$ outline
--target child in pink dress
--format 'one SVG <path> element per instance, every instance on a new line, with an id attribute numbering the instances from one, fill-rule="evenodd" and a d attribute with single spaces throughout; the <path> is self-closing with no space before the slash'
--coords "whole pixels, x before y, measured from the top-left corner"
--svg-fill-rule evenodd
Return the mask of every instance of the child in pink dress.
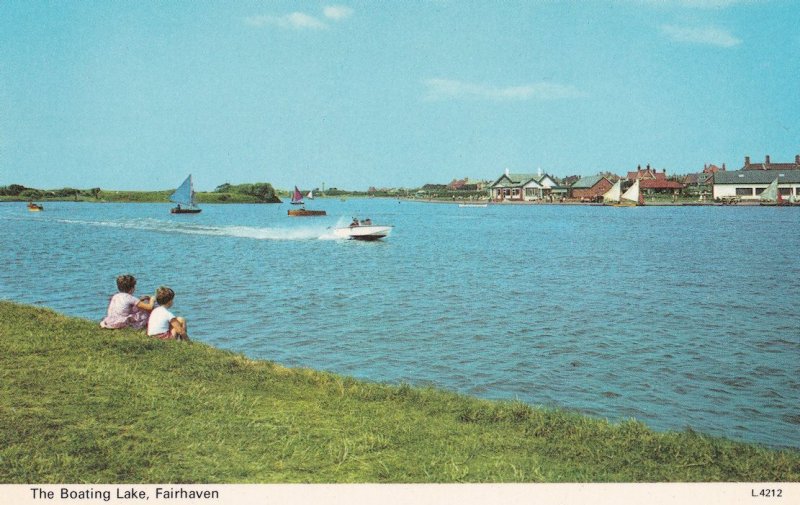
<path id="1" fill-rule="evenodd" d="M 155 305 L 155 299 L 147 296 L 143 296 L 141 300 L 133 296 L 137 280 L 131 275 L 120 275 L 116 280 L 119 292 L 112 296 L 107 311 L 106 317 L 100 322 L 100 327 L 114 329 L 129 327 L 136 329 L 141 329 L 146 327 L 151 312 Z"/>

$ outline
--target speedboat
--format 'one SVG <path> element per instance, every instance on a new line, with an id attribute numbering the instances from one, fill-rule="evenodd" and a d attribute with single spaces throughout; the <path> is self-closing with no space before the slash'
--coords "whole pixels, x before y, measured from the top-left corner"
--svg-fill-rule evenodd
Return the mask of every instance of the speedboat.
<path id="1" fill-rule="evenodd" d="M 388 236 L 392 229 L 392 226 L 370 225 L 360 225 L 351 225 L 347 227 L 335 228 L 333 233 L 338 237 L 352 239 L 356 240 L 371 241 L 377 240 Z"/>

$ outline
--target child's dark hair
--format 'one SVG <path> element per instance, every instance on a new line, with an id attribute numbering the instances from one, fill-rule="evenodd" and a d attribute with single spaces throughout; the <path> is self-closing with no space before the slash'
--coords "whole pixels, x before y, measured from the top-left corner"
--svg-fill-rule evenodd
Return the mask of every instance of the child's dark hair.
<path id="1" fill-rule="evenodd" d="M 119 291 L 121 292 L 130 293 L 135 286 L 136 285 L 136 281 L 135 277 L 129 274 L 117 276 L 116 283 Z"/>
<path id="2" fill-rule="evenodd" d="M 170 302 L 174 298 L 175 294 L 173 290 L 168 287 L 162 286 L 157 289 L 156 295 L 156 300 L 159 305 L 164 305 Z"/>

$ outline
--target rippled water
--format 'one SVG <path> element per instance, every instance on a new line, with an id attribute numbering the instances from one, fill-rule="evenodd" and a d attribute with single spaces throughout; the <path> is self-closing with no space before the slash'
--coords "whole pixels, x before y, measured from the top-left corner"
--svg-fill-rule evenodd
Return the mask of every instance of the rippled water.
<path id="1" fill-rule="evenodd" d="M 1 251 L 0 298 L 47 306 L 72 315 L 101 320 L 117 274 L 131 272 L 138 278 L 138 295 L 149 293 L 163 283 L 177 292 L 175 312 L 187 317 L 193 339 L 287 365 L 316 368 L 378 381 L 427 384 L 489 398 L 515 398 L 529 403 L 563 407 L 614 420 L 634 417 L 659 430 L 688 428 L 716 435 L 779 446 L 800 447 L 800 260 L 800 210 L 754 207 L 672 207 L 616 208 L 573 206 L 493 206 L 478 208 L 377 199 L 317 200 L 315 207 L 328 210 L 328 218 L 287 218 L 287 205 L 206 205 L 199 216 L 171 216 L 167 205 L 47 203 L 45 213 L 28 213 L 23 204 L 0 204 Z M 391 236 L 378 243 L 336 240 L 328 227 L 349 222 L 356 215 L 395 226 Z"/>

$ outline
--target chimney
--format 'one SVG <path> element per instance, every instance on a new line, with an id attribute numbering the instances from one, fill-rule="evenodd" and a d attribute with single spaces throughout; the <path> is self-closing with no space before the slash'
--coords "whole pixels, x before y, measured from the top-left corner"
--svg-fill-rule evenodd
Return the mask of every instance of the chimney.
<path id="1" fill-rule="evenodd" d="M 749 156 L 745 156 L 745 163 L 744 161 L 745 167 L 746 167 L 750 165 L 750 158 Z"/>
<path id="2" fill-rule="evenodd" d="M 768 165 L 770 164 L 770 157 L 771 156 L 767 155 L 765 157 L 765 164 Z"/>
<path id="3" fill-rule="evenodd" d="M 507 167 L 505 170 L 505 175 L 508 176 L 509 176 L 509 170 Z"/>
<path id="4" fill-rule="evenodd" d="M 722 166 L 721 170 L 724 171 L 726 171 L 726 166 L 724 162 L 722 165 Z"/>
<path id="5" fill-rule="evenodd" d="M 798 165 L 800 165 L 800 155 L 796 155 L 795 159 L 795 163 Z"/>

